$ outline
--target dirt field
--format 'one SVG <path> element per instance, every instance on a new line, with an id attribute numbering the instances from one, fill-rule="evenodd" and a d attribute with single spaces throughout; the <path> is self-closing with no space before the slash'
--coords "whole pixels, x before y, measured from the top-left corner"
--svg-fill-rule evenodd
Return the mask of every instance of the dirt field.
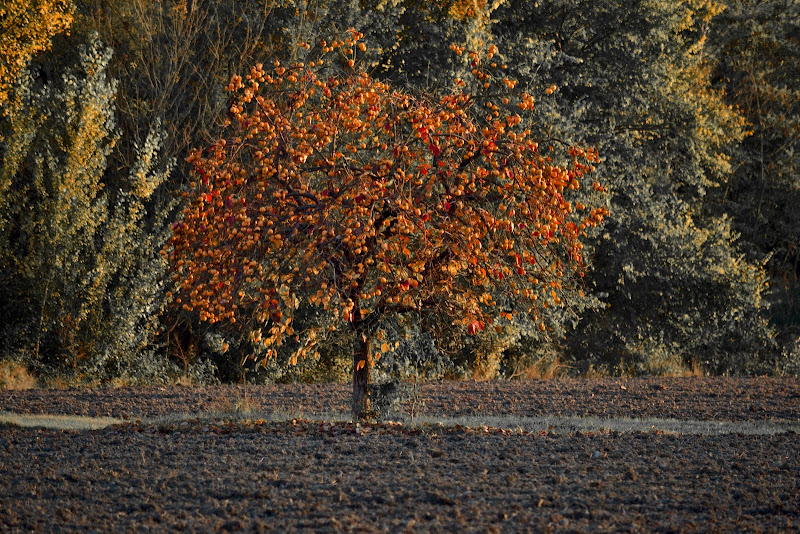
<path id="1" fill-rule="evenodd" d="M 118 530 L 389 532 L 618 532 L 800 531 L 800 440 L 794 431 L 768 435 L 693 435 L 656 432 L 526 432 L 386 424 L 369 426 L 302 420 L 279 422 L 251 420 L 239 423 L 197 419 L 156 424 L 132 423 L 95 431 L 61 431 L 0 426 L 0 532 Z M 800 380 L 751 379 L 561 380 L 557 381 L 440 383 L 424 385 L 419 398 L 427 414 L 453 417 L 469 415 L 591 415 L 732 421 L 770 421 L 797 423 L 800 419 Z M 130 419 L 228 409 L 246 397 L 240 386 L 188 388 L 0 392 L 0 410 L 21 413 L 54 413 L 116 417 Z M 292 411 L 309 415 L 347 411 L 348 391 L 344 385 L 248 387 L 247 405 L 263 411 Z"/>

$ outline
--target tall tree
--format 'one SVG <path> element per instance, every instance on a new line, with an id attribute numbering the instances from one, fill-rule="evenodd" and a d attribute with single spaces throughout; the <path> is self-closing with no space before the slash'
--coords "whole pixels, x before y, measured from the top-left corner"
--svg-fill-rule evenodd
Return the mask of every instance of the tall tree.
<path id="1" fill-rule="evenodd" d="M 146 218 L 153 194 L 170 170 L 158 165 L 158 152 L 163 137 L 156 123 L 123 187 L 111 190 L 102 181 L 109 154 L 117 139 L 114 120 L 115 81 L 106 76 L 111 50 L 95 39 L 80 49 L 78 64 L 67 69 L 61 80 L 38 88 L 30 75 L 23 75 L 16 86 L 1 128 L 6 141 L 0 160 L 0 179 L 3 185 L 0 201 L 0 313 L 3 319 L 2 332 L 8 349 L 28 352 L 34 364 L 75 367 L 88 361 L 126 360 L 133 357 L 153 338 L 155 317 L 163 301 L 163 266 L 158 251 L 166 237 L 165 212 Z"/>
<path id="2" fill-rule="evenodd" d="M 735 154 L 735 172 L 729 181 L 716 192 L 714 208 L 730 214 L 735 230 L 741 234 L 744 248 L 752 258 L 769 258 L 767 267 L 771 277 L 771 315 L 784 343 L 796 343 L 800 352 L 800 208 L 800 69 L 800 2 L 792 0 L 773 0 L 767 1 L 731 0 L 721 14 L 713 19 L 709 41 L 714 63 L 713 82 L 726 91 L 726 99 L 745 117 L 748 133 Z"/>
<path id="3" fill-rule="evenodd" d="M 613 219 L 605 228 L 604 236 L 595 243 L 591 281 L 607 303 L 605 311 L 589 315 L 569 342 L 583 369 L 590 365 L 605 367 L 607 372 L 640 373 L 680 373 L 695 361 L 710 372 L 768 372 L 773 365 L 771 332 L 764 317 L 764 268 L 743 258 L 729 221 L 723 214 L 707 215 L 708 192 L 724 184 L 731 171 L 731 154 L 744 134 L 741 120 L 712 86 L 704 49 L 709 22 L 723 7 L 707 0 L 614 2 L 602 0 L 527 2 L 510 0 L 492 13 L 494 37 L 516 67 L 519 78 L 533 87 L 556 86 L 551 96 L 539 102 L 540 122 L 553 125 L 550 135 L 561 140 L 583 139 L 596 145 L 604 159 L 598 169 L 610 188 Z"/>

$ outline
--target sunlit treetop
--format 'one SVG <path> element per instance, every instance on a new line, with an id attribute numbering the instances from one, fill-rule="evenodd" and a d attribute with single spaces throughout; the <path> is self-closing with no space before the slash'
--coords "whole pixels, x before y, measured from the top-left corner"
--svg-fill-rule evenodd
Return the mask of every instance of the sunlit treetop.
<path id="1" fill-rule="evenodd" d="M 71 2 L 64 0 L 4 0 L 0 6 L 0 109 L 5 105 L 10 91 L 19 73 L 35 54 L 49 48 L 51 37 L 68 29 L 73 19 Z M 0 114 L 6 114 L 3 110 Z"/>
<path id="2" fill-rule="evenodd" d="M 223 137 L 209 147 L 190 154 L 195 179 L 186 195 L 187 205 L 166 251 L 180 289 L 176 302 L 210 323 L 247 323 L 253 342 L 264 344 L 269 357 L 288 335 L 311 347 L 318 331 L 295 332 L 293 317 L 300 304 L 309 303 L 339 316 L 339 325 L 371 338 L 376 321 L 386 315 L 411 311 L 449 318 L 444 324 L 473 333 L 486 327 L 494 318 L 523 311 L 535 316 L 542 307 L 565 305 L 564 282 L 582 274 L 582 231 L 601 222 L 608 211 L 568 201 L 569 191 L 583 187 L 599 156 L 591 149 L 574 147 L 564 151 L 567 167 L 554 164 L 555 148 L 541 145 L 523 125 L 523 116 L 535 105 L 533 96 L 520 92 L 495 61 L 495 47 L 479 54 L 452 45 L 453 51 L 471 62 L 473 80 L 458 81 L 453 91 L 441 97 L 413 95 L 394 89 L 357 68 L 358 54 L 366 48 L 359 33 L 352 29 L 346 39 L 302 45 L 307 57 L 295 64 L 256 65 L 244 79 L 235 75 L 226 89 L 234 94 Z M 496 298 L 503 295 L 516 304 L 498 307 Z M 599 195 L 604 187 L 590 182 Z"/>

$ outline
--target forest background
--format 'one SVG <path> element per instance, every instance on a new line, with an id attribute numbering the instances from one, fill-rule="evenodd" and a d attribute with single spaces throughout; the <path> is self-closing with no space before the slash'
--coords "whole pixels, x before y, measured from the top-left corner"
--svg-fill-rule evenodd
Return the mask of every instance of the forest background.
<path id="1" fill-rule="evenodd" d="M 363 32 L 367 48 L 358 61 L 375 77 L 414 94 L 445 94 L 468 67 L 449 49 L 452 43 L 477 51 L 494 44 L 520 87 L 537 98 L 529 125 L 541 146 L 595 146 L 601 159 L 593 176 L 608 189 L 606 222 L 588 237 L 589 271 L 567 305 L 544 310 L 545 328 L 521 317 L 478 332 L 457 332 L 438 344 L 413 317 L 399 317 L 386 329 L 394 350 L 380 360 L 379 375 L 394 378 L 500 378 L 552 376 L 738 374 L 799 375 L 800 364 L 800 0 L 663 1 L 559 0 L 444 0 L 212 0 L 203 2 L 135 0 L 6 0 L 0 14 L 0 388 L 36 381 L 44 386 L 204 383 L 220 381 L 324 381 L 345 379 L 352 371 L 352 339 L 335 333 L 294 365 L 295 346 L 288 344 L 264 366 L 255 368 L 247 359 L 256 350 L 248 333 L 205 323 L 173 302 L 173 279 L 162 252 L 192 179 L 188 151 L 212 144 L 232 102 L 224 86 L 257 63 L 291 62 L 299 44 L 333 38 L 351 27 Z M 303 320 L 312 325 L 317 316 L 310 309 Z"/>

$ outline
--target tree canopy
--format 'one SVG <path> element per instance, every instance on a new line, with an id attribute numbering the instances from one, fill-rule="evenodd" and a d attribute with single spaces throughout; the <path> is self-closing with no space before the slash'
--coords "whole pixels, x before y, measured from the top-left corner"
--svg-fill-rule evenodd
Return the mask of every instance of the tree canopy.
<path id="1" fill-rule="evenodd" d="M 549 0 L 534 2 L 511 0 L 215 0 L 207 2 L 10 0 L 0 10 L 0 272 L 1 358 L 17 359 L 38 374 L 67 373 L 71 383 L 185 375 L 184 380 L 266 380 L 339 380 L 373 352 L 373 377 L 414 376 L 421 365 L 434 370 L 424 376 L 485 378 L 566 374 L 800 373 L 800 272 L 798 256 L 798 0 Z M 161 250 L 167 225 L 174 226 L 175 270 L 167 276 Z M 375 332 L 361 347 L 355 323 Z M 359 39 L 333 37 L 358 27 Z M 232 76 L 257 69 L 225 89 Z M 87 49 L 104 60 L 87 62 Z"/>
<path id="2" fill-rule="evenodd" d="M 317 43 L 304 61 L 283 67 L 278 60 L 271 69 L 257 64 L 245 79 L 234 77 L 227 89 L 236 93 L 224 137 L 207 149 L 190 155 L 196 175 L 182 219 L 174 225 L 169 256 L 182 290 L 180 298 L 186 311 L 197 310 L 202 321 L 235 323 L 242 318 L 252 323 L 253 339 L 270 347 L 280 344 L 285 336 L 304 336 L 307 341 L 296 357 L 312 346 L 318 332 L 294 332 L 292 317 L 301 299 L 331 312 L 357 336 L 353 370 L 369 367 L 370 345 L 378 320 L 384 315 L 408 311 L 437 316 L 439 329 L 463 328 L 473 335 L 499 317 L 519 311 L 535 316 L 540 308 L 566 305 L 570 298 L 570 279 L 583 274 L 582 231 L 601 222 L 608 210 L 570 202 L 569 191 L 580 188 L 599 158 L 592 149 L 569 147 L 570 166 L 558 167 L 530 130 L 519 128 L 520 115 L 533 107 L 534 97 L 518 90 L 494 59 L 495 46 L 480 54 L 452 46 L 455 53 L 468 55 L 475 82 L 457 81 L 455 91 L 436 99 L 392 89 L 356 67 L 356 55 L 366 48 L 355 29 L 346 39 Z M 325 68 L 329 55 L 341 56 L 345 71 Z M 388 352 L 388 344 L 377 343 L 375 353 Z M 498 293 L 510 299 L 497 310 Z"/>

